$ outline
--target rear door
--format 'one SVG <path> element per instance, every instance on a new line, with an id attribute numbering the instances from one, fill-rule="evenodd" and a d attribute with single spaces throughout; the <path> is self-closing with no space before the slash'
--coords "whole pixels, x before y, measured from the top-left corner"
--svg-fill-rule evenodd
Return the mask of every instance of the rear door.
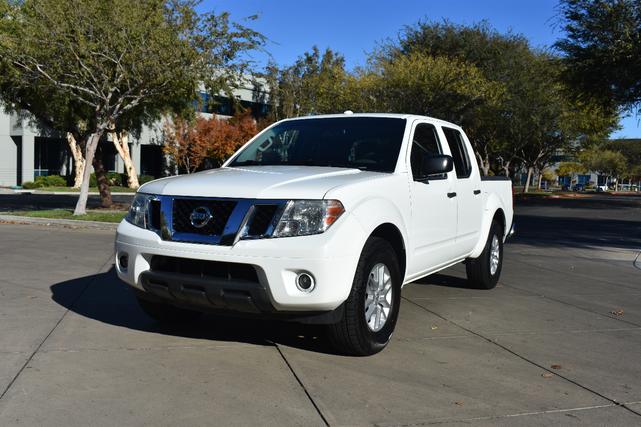
<path id="1" fill-rule="evenodd" d="M 447 154 L 436 127 L 431 123 L 419 122 L 414 125 L 412 133 L 409 162 L 410 166 L 411 214 L 411 241 L 413 255 L 408 268 L 408 276 L 420 274 L 452 260 L 455 252 L 457 209 L 456 197 L 452 197 L 454 176 L 452 172 L 446 174 L 429 176 L 423 179 L 417 177 L 424 176 L 421 172 L 423 155 Z"/>
<path id="2" fill-rule="evenodd" d="M 443 126 L 442 129 L 454 161 L 455 173 L 455 181 L 454 186 L 458 203 L 458 219 L 456 245 L 460 255 L 470 253 L 478 241 L 482 220 L 482 197 L 479 171 L 472 152 L 468 149 L 469 145 L 461 131 Z"/>

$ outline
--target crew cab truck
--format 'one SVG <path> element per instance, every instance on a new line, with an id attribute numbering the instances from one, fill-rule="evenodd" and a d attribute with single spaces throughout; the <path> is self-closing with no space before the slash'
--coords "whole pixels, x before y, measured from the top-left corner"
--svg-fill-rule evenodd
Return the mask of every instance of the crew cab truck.
<path id="1" fill-rule="evenodd" d="M 218 169 L 156 180 L 141 186 L 125 219 L 118 226 L 115 246 L 117 275 L 134 289 L 142 309 L 160 322 L 192 319 L 207 310 L 328 325 L 329 336 L 340 352 L 356 355 L 371 355 L 383 349 L 390 340 L 398 318 L 402 285 L 464 261 L 470 286 L 486 289 L 494 288 L 501 272 L 504 242 L 512 229 L 513 212 L 511 182 L 507 178 L 481 177 L 468 137 L 459 126 L 435 119 L 416 115 L 347 113 L 282 120 L 269 127 L 249 141 Z"/>

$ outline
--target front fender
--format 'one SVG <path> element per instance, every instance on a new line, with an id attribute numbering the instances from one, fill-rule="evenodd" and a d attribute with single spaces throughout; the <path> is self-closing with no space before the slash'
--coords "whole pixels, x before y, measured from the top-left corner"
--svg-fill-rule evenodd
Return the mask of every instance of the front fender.
<path id="1" fill-rule="evenodd" d="M 387 199 L 376 197 L 372 197 L 367 199 L 362 200 L 356 207 L 352 209 L 352 213 L 361 225 L 365 231 L 365 240 L 359 243 L 362 248 L 366 241 L 375 229 L 384 224 L 392 224 L 399 230 L 405 247 L 406 257 L 405 262 L 407 266 L 409 253 L 408 246 L 409 238 L 407 230 L 406 221 L 398 207 Z"/>

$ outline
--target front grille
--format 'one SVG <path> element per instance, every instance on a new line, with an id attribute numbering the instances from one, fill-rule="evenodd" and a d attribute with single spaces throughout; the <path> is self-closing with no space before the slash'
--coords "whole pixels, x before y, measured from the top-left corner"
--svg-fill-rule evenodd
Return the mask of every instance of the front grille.
<path id="1" fill-rule="evenodd" d="M 259 237 L 263 236 L 267 233 L 277 211 L 279 206 L 277 205 L 255 205 L 252 218 L 249 224 L 248 233 L 249 236 L 254 236 Z"/>
<path id="2" fill-rule="evenodd" d="M 236 205 L 236 201 L 216 200 L 184 199 L 174 199 L 173 204 L 173 230 L 176 232 L 192 233 L 204 235 L 221 235 L 230 216 Z M 190 217 L 196 208 L 207 208 L 213 217 L 203 227 L 199 228 L 192 225 Z"/>
<path id="3" fill-rule="evenodd" d="M 210 278 L 223 279 L 229 281 L 240 280 L 258 283 L 259 282 L 256 270 L 253 266 L 248 264 L 210 261 L 156 255 L 151 258 L 150 266 L 152 271 L 159 272 L 175 273 L 206 278 Z"/>
<path id="4" fill-rule="evenodd" d="M 151 229 L 158 230 L 161 228 L 161 204 L 160 200 L 150 200 L 150 206 L 149 215 Z"/>

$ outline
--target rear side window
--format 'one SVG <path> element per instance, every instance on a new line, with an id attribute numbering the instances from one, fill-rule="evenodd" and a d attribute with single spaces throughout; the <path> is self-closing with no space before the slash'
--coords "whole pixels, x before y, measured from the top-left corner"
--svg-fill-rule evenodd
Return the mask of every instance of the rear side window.
<path id="1" fill-rule="evenodd" d="M 442 152 L 436 129 L 432 124 L 422 123 L 416 126 L 412 140 L 411 155 L 410 161 L 413 177 L 416 179 L 424 175 L 423 170 L 423 161 L 426 155 L 429 156 L 433 156 L 440 155 Z M 442 179 L 447 178 L 445 174 L 431 175 L 429 179 Z"/>
<path id="2" fill-rule="evenodd" d="M 456 172 L 457 178 L 468 178 L 471 174 L 472 168 L 469 156 L 462 136 L 460 132 L 454 129 L 443 127 L 443 131 L 446 137 L 448 145 L 452 154 L 454 164 Z"/>

